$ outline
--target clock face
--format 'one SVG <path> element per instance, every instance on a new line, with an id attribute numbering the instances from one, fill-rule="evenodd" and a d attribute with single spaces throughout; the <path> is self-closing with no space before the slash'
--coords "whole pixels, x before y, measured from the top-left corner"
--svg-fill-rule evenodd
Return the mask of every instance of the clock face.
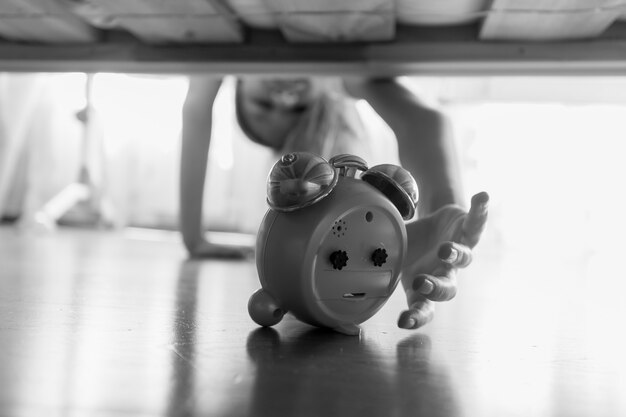
<path id="1" fill-rule="evenodd" d="M 400 228 L 404 227 L 398 217 L 383 207 L 373 205 L 353 208 L 337 217 L 328 225 L 328 229 L 321 242 L 314 260 L 313 273 L 313 289 L 315 298 L 328 315 L 340 321 L 361 322 L 373 315 L 392 293 L 397 283 L 398 273 L 403 258 L 403 234 Z"/>

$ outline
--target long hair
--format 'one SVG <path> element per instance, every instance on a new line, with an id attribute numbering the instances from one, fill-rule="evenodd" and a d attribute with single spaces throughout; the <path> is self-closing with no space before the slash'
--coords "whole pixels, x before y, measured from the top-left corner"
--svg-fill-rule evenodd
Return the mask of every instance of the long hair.
<path id="1" fill-rule="evenodd" d="M 308 151 L 324 157 L 329 158 L 336 154 L 347 153 L 362 155 L 368 153 L 366 137 L 367 133 L 356 108 L 354 100 L 347 96 L 339 79 L 318 79 L 321 91 L 318 97 L 308 110 L 304 113 L 299 121 L 289 134 L 282 151 Z"/>

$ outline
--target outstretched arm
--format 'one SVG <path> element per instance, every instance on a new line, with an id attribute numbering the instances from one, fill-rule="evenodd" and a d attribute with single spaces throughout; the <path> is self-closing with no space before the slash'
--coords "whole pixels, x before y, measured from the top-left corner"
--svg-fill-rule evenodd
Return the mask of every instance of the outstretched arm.
<path id="1" fill-rule="evenodd" d="M 407 259 L 402 272 L 402 280 L 409 308 L 400 315 L 398 325 L 404 328 L 417 328 L 430 321 L 434 313 L 434 301 L 448 301 L 456 295 L 456 269 L 468 266 L 472 258 L 471 249 L 478 243 L 487 219 L 488 194 L 480 193 L 473 197 L 469 213 L 462 206 L 462 184 L 449 122 L 443 114 L 425 105 L 409 90 L 393 79 L 373 80 L 345 81 L 346 89 L 354 96 L 365 99 L 393 130 L 398 141 L 401 163 L 415 178 L 419 188 L 418 219 L 407 225 L 408 246 Z"/>
<path id="2" fill-rule="evenodd" d="M 180 167 L 179 204 L 180 227 L 185 245 L 191 257 L 243 257 L 249 253 L 250 249 L 245 247 L 217 245 L 209 243 L 205 237 L 202 221 L 203 203 L 203 196 L 212 126 L 212 109 L 216 96 L 221 84 L 221 78 L 210 76 L 191 76 L 187 95 L 183 106 L 182 123 L 182 141 Z"/>
<path id="3" fill-rule="evenodd" d="M 418 210 L 420 217 L 430 214 L 446 204 L 461 204 L 463 200 L 459 170 L 449 121 L 444 114 L 426 105 L 414 94 L 395 79 L 354 80 L 346 80 L 344 84 L 349 93 L 356 97 L 365 99 L 389 126 L 393 131 L 397 139 L 400 158 L 403 167 L 411 172 L 418 184 L 419 196 Z"/>

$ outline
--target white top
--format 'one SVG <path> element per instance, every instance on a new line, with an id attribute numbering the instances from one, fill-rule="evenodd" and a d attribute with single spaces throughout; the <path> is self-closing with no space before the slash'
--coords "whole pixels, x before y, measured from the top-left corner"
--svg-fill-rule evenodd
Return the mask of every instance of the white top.
<path id="1" fill-rule="evenodd" d="M 209 229 L 252 233 L 256 233 L 267 209 L 266 198 L 266 179 L 273 165 L 282 155 L 270 148 L 259 144 L 248 138 L 238 124 L 235 105 L 235 91 L 236 81 L 234 77 L 226 77 L 213 105 L 213 122 L 204 199 L 204 223 Z M 371 107 L 364 101 L 354 101 L 357 112 L 367 134 L 358 153 L 370 166 L 384 163 L 399 164 L 398 148 L 396 139 L 392 131 Z M 338 153 L 332 146 L 323 157 L 327 159 Z"/>

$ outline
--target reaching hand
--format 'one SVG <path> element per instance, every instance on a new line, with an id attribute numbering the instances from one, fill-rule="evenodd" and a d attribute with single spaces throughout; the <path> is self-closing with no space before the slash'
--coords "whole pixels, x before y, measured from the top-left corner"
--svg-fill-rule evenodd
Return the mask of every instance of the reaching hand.
<path id="1" fill-rule="evenodd" d="M 430 215 L 407 225 L 408 240 L 407 261 L 402 272 L 402 282 L 407 296 L 408 310 L 402 312 L 398 320 L 398 327 L 410 329 L 420 327 L 432 320 L 434 313 L 434 301 L 448 301 L 456 295 L 456 277 L 457 269 L 467 267 L 472 261 L 472 249 L 478 242 L 486 224 L 488 212 L 488 194 L 483 192 L 473 196 L 469 213 L 455 205 L 444 206 Z"/>

